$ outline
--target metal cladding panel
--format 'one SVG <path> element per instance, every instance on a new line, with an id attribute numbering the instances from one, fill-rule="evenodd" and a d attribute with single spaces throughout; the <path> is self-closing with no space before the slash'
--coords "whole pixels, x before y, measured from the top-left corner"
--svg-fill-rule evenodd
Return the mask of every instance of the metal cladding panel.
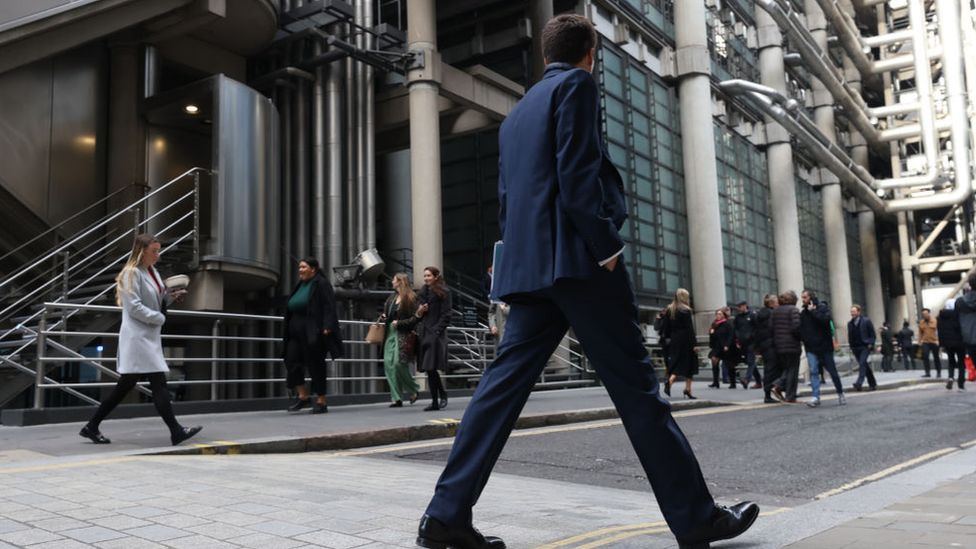
<path id="1" fill-rule="evenodd" d="M 50 171 L 52 100 L 51 78 L 52 61 L 43 61 L 0 75 L 0 156 L 4 159 L 0 166 L 0 183 L 40 218 L 47 219 L 48 186 Z"/>
<path id="2" fill-rule="evenodd" d="M 220 76 L 217 83 L 214 146 L 215 189 L 214 202 L 216 217 L 214 221 L 217 238 L 213 255 L 207 259 L 265 269 L 277 274 L 279 270 L 279 230 L 280 224 L 278 114 L 271 100 L 249 87 L 224 76 Z"/>

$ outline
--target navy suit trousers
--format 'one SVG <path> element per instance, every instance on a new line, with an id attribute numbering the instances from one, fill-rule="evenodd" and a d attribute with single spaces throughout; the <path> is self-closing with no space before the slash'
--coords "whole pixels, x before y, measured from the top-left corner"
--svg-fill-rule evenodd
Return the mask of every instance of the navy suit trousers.
<path id="1" fill-rule="evenodd" d="M 540 373 L 570 326 L 572 327 L 612 399 L 671 530 L 679 537 L 708 520 L 715 506 L 690 445 L 672 417 L 670 403 L 661 396 L 637 320 L 637 305 L 626 269 L 621 261 L 613 272 L 602 269 L 589 280 L 561 279 L 552 287 L 512 299 L 508 321 L 497 359 L 486 371 L 462 419 L 448 460 L 426 513 L 447 524 L 459 526 L 471 523 L 472 511 Z"/>

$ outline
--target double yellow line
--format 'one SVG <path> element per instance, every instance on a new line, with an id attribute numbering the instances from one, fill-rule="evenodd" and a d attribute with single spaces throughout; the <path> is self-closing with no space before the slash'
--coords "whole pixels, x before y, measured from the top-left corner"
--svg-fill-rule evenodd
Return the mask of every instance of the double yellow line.
<path id="1" fill-rule="evenodd" d="M 573 546 L 573 549 L 593 549 L 635 537 L 671 532 L 664 521 L 659 521 L 604 528 L 581 534 L 536 547 L 535 549 L 556 549 Z M 772 511 L 762 512 L 759 516 L 770 516 L 789 511 L 791 508 L 778 508 Z M 587 542 L 578 546 L 582 542 Z"/>

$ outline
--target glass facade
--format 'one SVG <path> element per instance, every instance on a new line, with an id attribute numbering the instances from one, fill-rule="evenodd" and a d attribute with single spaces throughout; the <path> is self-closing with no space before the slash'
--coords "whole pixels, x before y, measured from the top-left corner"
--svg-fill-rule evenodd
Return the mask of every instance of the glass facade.
<path id="1" fill-rule="evenodd" d="M 486 270 L 490 262 L 491 249 L 500 236 L 498 221 L 499 204 L 497 187 L 498 169 L 498 130 L 493 130 L 465 136 L 442 142 L 441 156 L 443 239 L 445 266 L 474 277 L 480 277 Z"/>
<path id="2" fill-rule="evenodd" d="M 677 112 L 677 99 L 672 88 L 630 56 L 609 45 L 602 45 L 599 54 L 599 65 L 596 72 L 601 84 L 603 126 L 605 137 L 611 157 L 623 177 L 630 208 L 630 219 L 622 232 L 626 243 L 625 256 L 632 268 L 635 289 L 644 301 L 666 302 L 676 288 L 690 286 L 690 263 L 686 235 L 687 223 L 681 161 L 681 148 Z"/>
<path id="3" fill-rule="evenodd" d="M 852 295 L 853 302 L 862 305 L 862 307 L 866 306 L 866 295 L 862 257 L 859 236 L 859 220 L 856 214 L 850 213 L 845 213 L 845 226 Z"/>
<path id="4" fill-rule="evenodd" d="M 769 210 L 769 191 L 765 153 L 729 127 L 716 122 L 714 129 L 719 192 L 720 196 L 723 253 L 725 266 L 726 299 L 732 304 L 744 300 L 755 306 L 761 304 L 763 296 L 778 289 L 776 274 L 772 223 Z"/>
<path id="5" fill-rule="evenodd" d="M 797 201 L 804 283 L 807 289 L 811 289 L 822 299 L 830 302 L 830 286 L 826 262 L 827 258 L 825 233 L 822 220 L 822 198 L 821 193 L 803 178 L 803 174 L 798 171 L 796 175 L 796 197 Z"/>

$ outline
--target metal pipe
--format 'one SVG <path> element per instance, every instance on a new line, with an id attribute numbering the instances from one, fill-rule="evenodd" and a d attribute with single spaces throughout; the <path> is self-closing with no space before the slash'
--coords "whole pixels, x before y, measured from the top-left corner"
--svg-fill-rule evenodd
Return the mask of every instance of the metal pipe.
<path id="1" fill-rule="evenodd" d="M 777 0 L 756 0 L 756 5 L 768 12 L 787 33 L 795 46 L 806 62 L 810 72 L 820 80 L 834 98 L 844 107 L 846 116 L 874 147 L 878 145 L 878 131 L 872 124 L 867 115 L 868 108 L 861 97 L 853 92 L 838 73 L 829 56 L 814 42 L 810 33 L 799 22 L 799 16 L 791 5 L 784 6 Z"/>
<path id="2" fill-rule="evenodd" d="M 328 174 L 327 179 L 328 190 L 326 203 L 328 230 L 326 241 L 326 254 L 322 259 L 325 263 L 327 277 L 331 277 L 332 268 L 343 264 L 342 254 L 343 246 L 342 218 L 343 200 L 342 173 L 343 166 L 342 117 L 341 107 L 343 87 L 342 79 L 344 68 L 341 64 L 328 66 L 328 74 L 326 98 L 327 103 L 326 138 L 328 160 L 327 165 Z"/>
<path id="3" fill-rule="evenodd" d="M 846 12 L 839 8 L 837 0 L 817 0 L 820 7 L 837 32 L 840 43 L 859 72 L 865 77 L 870 77 L 870 83 L 875 84 L 878 77 L 873 73 L 872 60 L 865 52 L 865 48 L 856 24 Z"/>
<path id="4" fill-rule="evenodd" d="M 366 211 L 369 206 L 367 202 L 366 177 L 366 144 L 365 133 L 366 115 L 365 111 L 366 93 L 366 64 L 356 61 L 355 68 L 358 90 L 358 99 L 355 111 L 355 137 L 357 144 L 355 155 L 356 177 L 357 211 L 355 245 L 354 249 L 349 251 L 351 255 L 364 249 L 366 238 Z M 356 47 L 361 50 L 366 48 L 365 34 L 362 29 L 365 25 L 365 4 L 371 0 L 356 0 L 355 7 L 355 21 L 357 28 L 355 43 Z"/>
<path id="5" fill-rule="evenodd" d="M 907 41 L 912 38 L 912 31 L 909 29 L 904 29 L 876 36 L 861 37 L 861 42 L 866 46 L 870 48 L 881 47 L 888 45 Z"/>
<path id="6" fill-rule="evenodd" d="M 883 118 L 917 112 L 920 108 L 919 102 L 902 102 L 891 105 L 887 105 L 880 107 L 875 107 L 868 109 L 871 116 L 879 118 Z"/>
<path id="7" fill-rule="evenodd" d="M 932 208 L 954 205 L 970 197 L 973 192 L 968 136 L 969 132 L 969 121 L 963 73 L 964 67 L 962 56 L 961 16 L 959 0 L 937 0 L 937 6 L 940 31 L 945 51 L 943 62 L 943 74 L 946 82 L 947 100 L 951 125 L 950 133 L 955 179 L 955 186 L 950 192 L 936 193 L 931 196 L 897 199 L 888 202 L 889 211 Z"/>
<path id="8" fill-rule="evenodd" d="M 155 45 L 147 44 L 143 46 L 143 97 L 148 98 L 153 96 L 158 92 L 159 86 L 159 64 L 158 51 Z"/>
<path id="9" fill-rule="evenodd" d="M 295 100 L 292 111 L 293 119 L 293 141 L 292 145 L 294 162 L 293 169 L 293 194 L 292 198 L 294 223 L 292 228 L 294 232 L 292 252 L 301 257 L 306 255 L 310 252 L 308 243 L 309 223 L 309 152 L 308 148 L 309 132 L 308 108 L 309 96 L 309 88 L 307 83 L 300 82 L 294 96 Z"/>
<path id="10" fill-rule="evenodd" d="M 797 106 L 792 113 L 775 101 L 774 97 L 785 98 L 773 89 L 743 80 L 733 80 L 720 83 L 722 89 L 734 95 L 738 95 L 767 114 L 799 139 L 815 157 L 833 173 L 838 176 L 848 191 L 877 213 L 883 215 L 885 211 L 885 204 L 871 187 L 870 176 L 838 147 L 829 147 L 824 141 L 822 135 L 818 136 L 810 130 L 816 128 Z M 787 103 L 796 104 L 793 100 L 785 99 Z M 801 122 L 793 117 L 806 120 Z"/>
<path id="11" fill-rule="evenodd" d="M 365 237 L 363 249 L 371 249 L 376 247 L 376 183 L 375 160 L 375 111 L 374 98 L 375 90 L 374 86 L 375 70 L 371 65 L 364 64 L 364 129 L 365 189 Z M 364 26 L 370 31 L 374 26 L 374 0 L 364 0 Z M 365 45 L 367 50 L 375 50 L 377 46 L 375 36 L 370 33 L 365 33 Z"/>
<path id="12" fill-rule="evenodd" d="M 313 176 L 312 219 L 312 256 L 321 261 L 325 260 L 326 244 L 327 188 L 326 177 L 326 91 L 327 69 L 323 64 L 315 68 L 315 77 L 313 99 L 313 137 L 312 154 Z M 313 53 L 317 57 L 323 53 L 323 45 L 317 41 L 313 46 Z"/>
<path id="13" fill-rule="evenodd" d="M 874 72 L 879 74 L 887 72 L 897 71 L 903 69 L 911 67 L 914 63 L 914 54 L 909 53 L 885 59 L 879 60 L 874 62 Z M 930 62 L 942 58 L 944 54 L 944 50 L 942 46 L 933 46 L 928 53 L 928 58 Z"/>
<path id="14" fill-rule="evenodd" d="M 351 58 L 346 60 L 345 69 L 345 104 L 343 109 L 345 126 L 345 224 L 344 234 L 345 254 L 343 263 L 357 253 L 356 236 L 357 219 L 360 211 L 358 202 L 356 150 L 359 144 L 355 132 L 356 112 L 359 100 L 357 74 L 355 69 L 356 61 Z M 352 39 L 353 27 L 350 23 L 346 28 L 346 40 Z"/>
<path id="15" fill-rule="evenodd" d="M 292 267 L 294 252 L 292 224 L 294 220 L 293 215 L 293 169 L 294 165 L 293 148 L 293 124 L 292 109 L 295 92 L 290 89 L 284 89 L 281 96 L 280 117 L 281 148 L 282 164 L 281 168 L 282 208 L 282 217 L 280 221 L 280 228 L 283 242 L 280 248 L 281 256 L 281 263 L 280 287 L 285 296 L 291 289 L 294 282 L 294 276 Z"/>

